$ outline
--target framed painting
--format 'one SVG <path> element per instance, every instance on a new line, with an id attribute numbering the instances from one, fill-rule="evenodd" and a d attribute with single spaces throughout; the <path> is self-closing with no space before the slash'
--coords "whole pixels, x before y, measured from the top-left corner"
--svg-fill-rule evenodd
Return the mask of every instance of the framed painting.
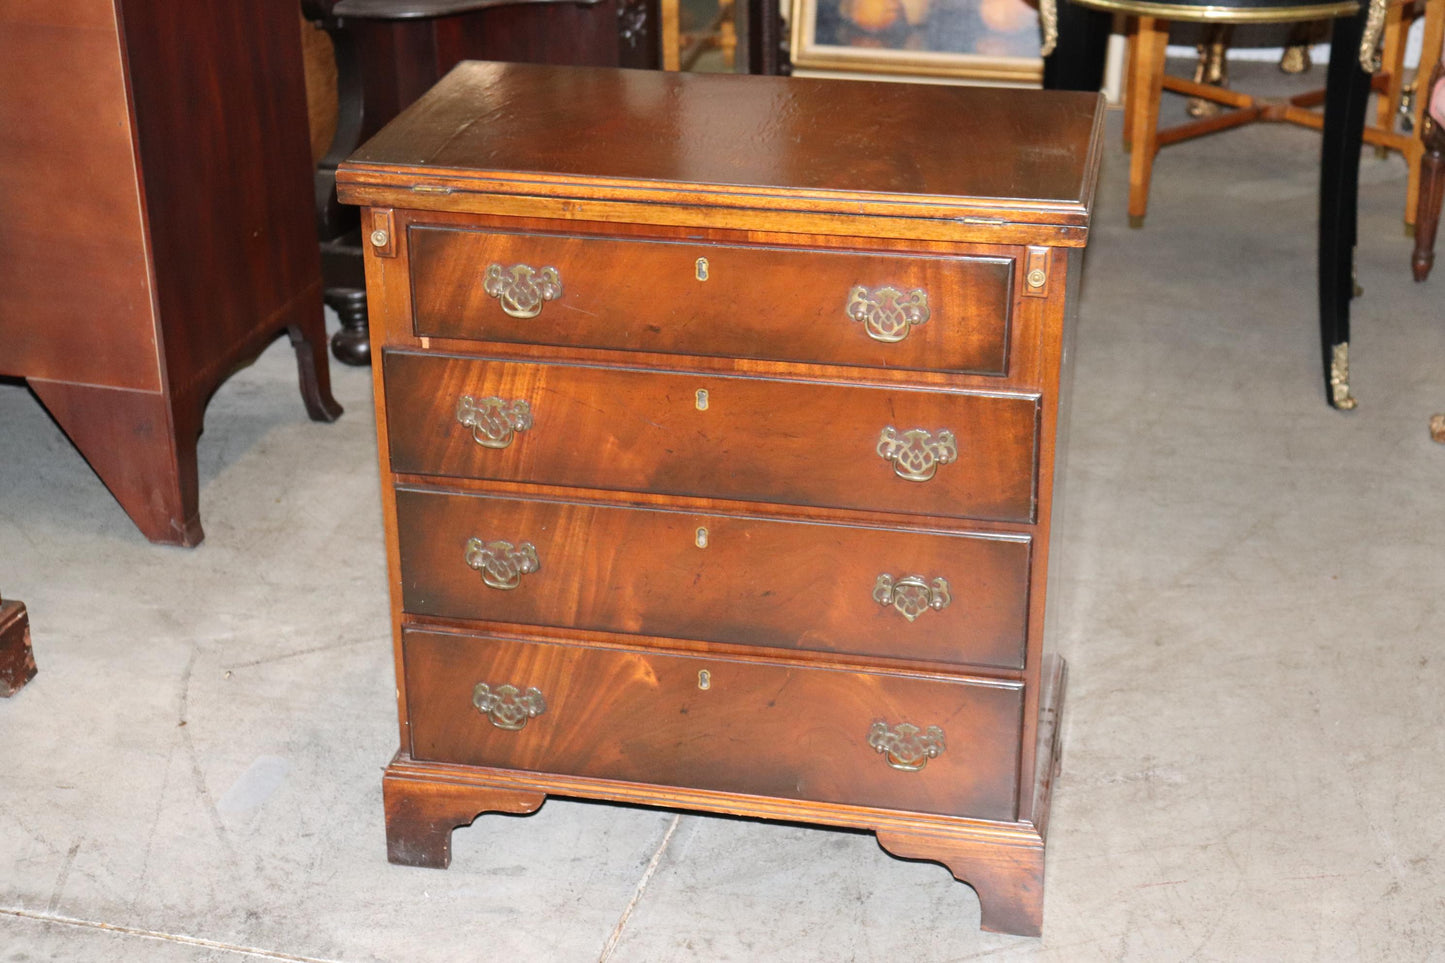
<path id="1" fill-rule="evenodd" d="M 796 74 L 885 74 L 1036 85 L 1042 80 L 1041 31 L 1036 0 L 891 0 L 791 0 L 791 55 Z"/>

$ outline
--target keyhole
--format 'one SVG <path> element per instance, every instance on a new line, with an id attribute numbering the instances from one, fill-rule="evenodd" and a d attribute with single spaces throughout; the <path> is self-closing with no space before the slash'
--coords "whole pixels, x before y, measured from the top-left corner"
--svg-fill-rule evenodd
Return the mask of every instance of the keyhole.
<path id="1" fill-rule="evenodd" d="M 696 279 L 699 281 L 707 281 L 709 276 L 709 263 L 706 257 L 701 257 L 696 260 L 695 265 Z"/>
<path id="2" fill-rule="evenodd" d="M 702 411 L 708 410 L 709 404 L 709 393 L 707 389 L 697 389 L 695 396 L 695 405 L 697 410 Z"/>
<path id="3" fill-rule="evenodd" d="M 711 682 L 710 672 L 705 669 L 699 671 L 698 676 L 698 688 L 701 690 L 709 690 Z"/>
<path id="4" fill-rule="evenodd" d="M 696 529 L 695 538 L 695 543 L 698 548 L 707 548 L 709 541 L 709 530 L 705 527 L 700 527 Z"/>

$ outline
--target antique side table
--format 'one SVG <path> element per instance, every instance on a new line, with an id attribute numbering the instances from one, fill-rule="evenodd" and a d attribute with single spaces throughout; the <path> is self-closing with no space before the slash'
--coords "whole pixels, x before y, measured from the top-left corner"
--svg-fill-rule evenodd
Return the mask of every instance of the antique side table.
<path id="1" fill-rule="evenodd" d="M 1045 588 L 1074 302 L 1100 155 L 1101 99 L 1080 93 L 473 63 L 461 65 L 339 168 L 340 198 L 363 209 L 402 747 L 384 775 L 389 857 L 400 864 L 447 866 L 451 831 L 485 811 L 532 812 L 553 794 L 866 828 L 893 854 L 942 862 L 979 893 L 984 928 L 1038 935 L 1042 918 L 1043 854 L 1065 670 L 1045 636 Z"/>

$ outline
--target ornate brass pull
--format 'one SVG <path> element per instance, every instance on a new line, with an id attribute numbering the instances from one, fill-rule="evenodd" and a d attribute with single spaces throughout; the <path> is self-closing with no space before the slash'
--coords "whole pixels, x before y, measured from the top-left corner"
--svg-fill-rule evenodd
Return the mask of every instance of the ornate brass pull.
<path id="1" fill-rule="evenodd" d="M 863 323 L 865 331 L 869 337 L 879 342 L 894 343 L 903 340 L 914 325 L 924 324 L 930 318 L 926 290 L 914 289 L 906 293 L 890 286 L 872 289 L 857 284 L 850 291 L 845 311 L 851 319 Z"/>
<path id="2" fill-rule="evenodd" d="M 516 731 L 524 728 L 529 719 L 545 712 L 546 704 L 542 694 L 536 687 L 529 687 L 524 692 L 509 684 L 492 689 L 487 683 L 479 683 L 474 687 L 472 701 L 479 712 L 488 717 L 494 726 L 505 730 Z"/>
<path id="3" fill-rule="evenodd" d="M 896 428 L 889 426 L 883 429 L 877 447 L 878 454 L 892 463 L 898 476 L 911 481 L 927 481 L 933 477 L 939 466 L 947 464 L 957 459 L 957 445 L 953 432 L 941 429 L 935 434 L 923 429 L 914 429 L 899 433 Z"/>
<path id="4" fill-rule="evenodd" d="M 456 417 L 459 423 L 471 429 L 474 440 L 480 445 L 491 448 L 505 448 L 511 444 L 514 433 L 530 429 L 533 424 L 532 414 L 528 402 L 524 400 L 507 401 L 498 397 L 489 397 L 478 400 L 468 395 L 462 395 L 458 402 Z"/>
<path id="5" fill-rule="evenodd" d="M 945 738 L 943 730 L 937 726 L 929 726 L 925 731 L 907 723 L 902 723 L 891 729 L 886 722 L 880 721 L 873 724 L 869 733 L 868 744 L 880 753 L 887 753 L 887 763 L 895 769 L 912 772 L 922 770 L 929 759 L 939 756 L 945 750 Z"/>
<path id="6" fill-rule="evenodd" d="M 508 590 L 517 588 L 523 575 L 536 572 L 541 568 L 534 544 L 525 541 L 516 546 L 505 540 L 488 541 L 474 537 L 467 542 L 465 558 L 467 565 L 481 573 L 484 584 L 495 589 Z"/>
<path id="7" fill-rule="evenodd" d="M 539 270 L 525 264 L 518 264 L 507 267 L 493 262 L 487 267 L 482 288 L 488 296 L 498 299 L 504 312 L 511 317 L 525 319 L 537 317 L 545 302 L 562 297 L 562 284 L 559 273 L 555 267 L 544 267 Z"/>
<path id="8" fill-rule="evenodd" d="M 891 606 L 910 622 L 929 609 L 940 611 L 951 603 L 950 585 L 945 578 L 937 577 L 929 585 L 922 576 L 911 575 L 895 581 L 892 575 L 885 573 L 878 576 L 873 591 L 873 597 L 880 605 Z"/>

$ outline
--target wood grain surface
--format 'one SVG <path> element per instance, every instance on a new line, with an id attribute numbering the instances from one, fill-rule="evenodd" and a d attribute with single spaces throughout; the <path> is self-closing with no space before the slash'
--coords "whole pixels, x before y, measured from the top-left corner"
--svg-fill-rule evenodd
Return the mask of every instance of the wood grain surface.
<path id="1" fill-rule="evenodd" d="M 808 668 L 802 664 L 679 656 L 658 651 L 601 649 L 411 630 L 404 639 L 413 757 L 425 760 L 600 777 L 999 820 L 1015 818 L 1021 685 Z M 916 773 L 897 770 L 867 742 L 872 725 L 880 722 L 942 728 L 946 749 Z M 472 704 L 476 684 L 539 689 L 547 708 L 516 732 L 497 727 Z M 708 672 L 707 689 L 699 688 L 702 671 Z"/>
<path id="2" fill-rule="evenodd" d="M 862 656 L 1022 669 L 1026 638 L 1030 540 L 1026 538 L 923 533 L 856 526 L 586 504 L 444 494 L 408 489 L 396 492 L 404 609 L 417 615 L 558 626 Z M 511 590 L 489 588 L 465 560 L 471 538 L 533 544 L 541 566 Z M 945 608 L 922 611 L 911 623 L 895 607 L 874 600 L 878 575 L 947 579 L 950 599 Z"/>
<path id="3" fill-rule="evenodd" d="M 1005 375 L 1013 285 L 1011 258 L 886 255 L 763 246 L 724 246 L 701 239 L 689 242 L 448 230 L 413 226 L 409 232 L 416 335 L 520 343 L 585 346 L 640 351 Z M 561 296 L 543 305 L 537 317 L 512 318 L 484 288 L 483 275 L 491 264 L 555 268 L 562 280 Z M 875 292 L 888 286 L 904 294 L 917 290 L 926 296 L 927 317 L 890 343 L 877 340 L 847 311 L 855 286 Z"/>
<path id="4" fill-rule="evenodd" d="M 383 360 L 392 470 L 399 472 L 781 503 L 1022 522 L 1034 520 L 1038 401 L 1031 396 L 913 390 L 567 365 L 507 363 L 387 351 Z M 953 433 L 958 457 L 925 481 L 904 480 L 878 450 L 881 434 L 888 428 Z M 502 449 L 480 446 L 456 415 L 463 397 L 528 401 L 534 424 Z"/>

